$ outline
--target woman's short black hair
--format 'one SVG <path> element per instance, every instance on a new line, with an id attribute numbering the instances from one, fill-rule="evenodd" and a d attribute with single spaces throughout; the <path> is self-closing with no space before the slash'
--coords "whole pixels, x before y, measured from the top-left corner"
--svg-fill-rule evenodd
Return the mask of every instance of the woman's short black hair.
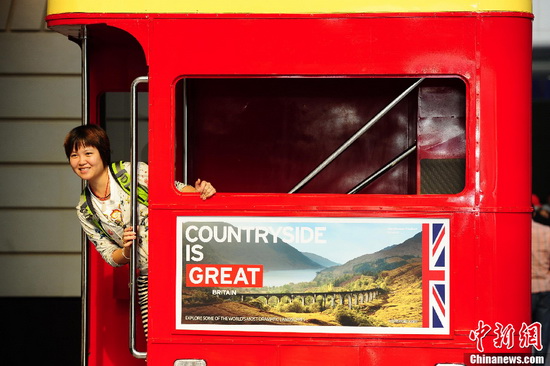
<path id="1" fill-rule="evenodd" d="M 107 166 L 110 164 L 110 158 L 111 152 L 109 139 L 104 129 L 97 125 L 82 125 L 71 130 L 65 138 L 64 145 L 65 154 L 69 160 L 72 152 L 83 146 L 88 146 L 95 147 L 99 152 L 104 165 Z"/>

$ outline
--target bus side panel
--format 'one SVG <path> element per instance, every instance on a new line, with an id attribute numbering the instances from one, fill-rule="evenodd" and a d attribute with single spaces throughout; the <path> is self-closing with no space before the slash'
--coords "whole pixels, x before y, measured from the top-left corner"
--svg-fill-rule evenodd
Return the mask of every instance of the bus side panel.
<path id="1" fill-rule="evenodd" d="M 497 322 L 506 325 L 511 324 L 518 333 L 523 323 L 529 323 L 529 288 L 525 284 L 529 282 L 529 255 L 524 238 L 529 235 L 530 219 L 526 214 L 496 214 L 460 213 L 451 214 L 450 314 L 451 326 L 449 336 L 372 334 L 356 335 L 236 332 L 180 331 L 175 330 L 176 296 L 165 296 L 174 292 L 176 272 L 169 266 L 155 267 L 155 271 L 151 273 L 151 310 L 156 316 L 151 319 L 151 327 L 157 329 L 156 336 L 149 345 L 152 355 L 163 353 L 166 342 L 182 344 L 182 348 L 172 356 L 184 358 L 200 356 L 214 363 L 218 353 L 224 353 L 231 344 L 229 353 L 241 362 L 253 362 L 259 354 L 279 355 L 281 361 L 293 358 L 300 366 L 331 359 L 332 355 L 326 354 L 337 344 L 343 345 L 338 357 L 344 354 L 349 361 L 360 359 L 360 363 L 374 360 L 392 362 L 401 357 L 405 358 L 418 352 L 423 362 L 461 362 L 467 354 L 476 353 L 476 342 L 469 338 L 470 332 L 476 330 L 480 320 L 494 328 Z M 155 211 L 150 222 L 174 223 L 177 215 L 235 215 L 235 212 L 224 212 L 215 204 L 215 210 L 193 209 L 176 213 L 161 210 Z M 168 228 L 162 233 L 164 243 L 162 252 L 151 251 L 151 260 L 167 261 L 168 253 L 175 253 L 175 228 Z M 528 349 L 520 346 L 517 336 L 510 349 L 494 346 L 495 333 L 490 333 L 483 341 L 485 352 L 502 352 L 529 353 Z M 370 212 L 354 212 L 362 217 L 395 217 L 396 212 Z M 421 217 L 423 213 L 401 212 L 398 217 Z M 266 345 L 280 346 L 277 353 Z M 277 213 L 263 211 L 260 215 L 270 216 Z M 247 346 L 247 352 L 240 353 L 240 346 Z M 208 344 L 206 354 L 199 351 Z M 310 216 L 327 214 L 309 212 Z M 521 295 L 510 299 L 510 293 Z M 448 213 L 441 213 L 439 217 L 447 217 Z M 188 201 L 192 207 L 193 198 L 189 197 Z M 252 345 L 259 347 L 258 354 Z M 495 256 L 502 260 L 494 262 Z M 222 365 L 229 365 L 229 359 Z M 167 333 L 161 334 L 159 328 Z"/>
<path id="2" fill-rule="evenodd" d="M 518 335 L 523 322 L 530 323 L 530 243 L 526 238 L 530 238 L 531 220 L 530 216 L 522 213 L 481 213 L 477 233 L 479 239 L 475 257 L 476 264 L 476 280 L 471 285 L 479 302 L 479 306 L 476 312 L 477 317 L 470 321 L 482 321 L 493 327 L 497 321 L 505 326 L 511 323 Z"/>
<path id="3" fill-rule="evenodd" d="M 172 344 L 164 344 L 162 348 L 157 348 L 158 346 L 152 345 L 149 349 L 148 363 L 156 365 L 173 365 L 176 360 L 205 360 L 208 366 L 256 366 L 260 365 L 265 366 L 276 366 L 280 365 L 278 359 L 278 348 L 275 346 L 270 346 L 254 344 L 238 345 L 225 344 L 191 343 L 183 344 L 174 343 Z M 196 337 L 199 342 L 201 337 Z"/>
<path id="4" fill-rule="evenodd" d="M 287 18 L 271 19 L 252 18 L 246 19 L 159 19 L 151 25 L 150 63 L 151 74 L 164 73 L 176 70 L 185 75 L 309 75 L 379 75 L 450 74 L 463 73 L 467 67 L 474 67 L 475 17 L 462 17 L 428 18 L 411 15 L 407 17 L 367 18 L 348 18 L 344 17 L 300 19 Z M 166 34 L 192 35 L 192 37 L 165 38 Z M 461 32 L 441 31 L 461 28 Z"/>
<path id="5" fill-rule="evenodd" d="M 479 154 L 480 192 L 481 206 L 488 208 L 497 207 L 516 210 L 530 206 L 531 178 L 531 67 L 531 23 L 529 19 L 516 18 L 488 17 L 480 22 L 480 36 L 479 49 L 480 55 L 479 84 L 476 88 L 479 95 L 479 116 L 478 126 L 481 138 Z"/>
<path id="6" fill-rule="evenodd" d="M 518 330 L 521 323 L 529 321 L 528 297 L 528 256 L 526 249 L 530 219 L 528 214 L 529 153 L 512 154 L 515 147 L 528 151 L 528 134 L 522 125 L 516 133 L 510 123 L 502 126 L 495 119 L 509 114 L 524 122 L 526 101 L 520 101 L 516 110 L 508 110 L 517 91 L 506 91 L 493 96 L 490 88 L 498 88 L 503 67 L 494 65 L 493 55 L 476 56 L 476 52 L 492 52 L 489 37 L 476 39 L 475 30 L 484 29 L 483 21 L 496 23 L 524 33 L 531 20 L 524 18 L 507 19 L 503 17 L 476 22 L 476 18 L 436 18 L 428 19 L 338 19 L 329 21 L 316 19 L 222 19 L 218 22 L 211 19 L 173 20 L 152 25 L 150 92 L 155 97 L 151 109 L 151 182 L 151 205 L 150 220 L 152 245 L 163 245 L 161 250 L 151 249 L 150 356 L 168 358 L 164 351 L 178 343 L 182 346 L 172 357 L 210 359 L 215 366 L 219 354 L 232 354 L 223 364 L 255 362 L 262 352 L 286 364 L 292 359 L 309 364 L 333 359 L 328 350 L 334 338 L 343 343 L 342 349 L 348 359 L 390 365 L 396 360 L 411 361 L 423 357 L 418 364 L 433 362 L 463 362 L 463 354 L 475 351 L 475 343 L 467 338 L 480 320 L 494 327 L 496 322 L 511 324 Z M 175 269 L 168 263 L 174 263 L 176 215 L 243 215 L 241 208 L 250 216 L 322 215 L 315 206 L 317 197 L 287 197 L 219 195 L 208 202 L 198 203 L 190 197 L 182 197 L 165 188 L 173 185 L 174 174 L 173 149 L 167 152 L 166 137 L 173 135 L 172 90 L 168 87 L 181 75 L 362 75 L 418 75 L 449 74 L 461 76 L 469 83 L 467 149 L 467 179 L 465 191 L 457 196 L 382 197 L 378 196 L 348 197 L 322 196 L 323 209 L 339 216 L 381 217 L 385 215 L 420 216 L 423 208 L 451 219 L 451 334 L 443 337 L 370 335 L 333 337 L 310 335 L 202 332 L 175 331 Z M 195 36 L 169 43 L 156 40 L 166 34 L 174 34 L 183 29 L 183 33 Z M 507 289 L 522 294 L 524 300 L 508 306 Z M 507 163 L 517 164 L 518 179 L 514 181 L 506 171 Z M 527 59 L 522 57 L 509 63 L 523 69 Z M 513 78 L 523 91 L 526 85 L 521 75 Z M 485 349 L 501 353 L 506 350 L 494 348 L 489 340 Z M 273 52 L 273 44 L 282 44 L 280 52 Z M 514 352 L 529 352 L 516 344 Z M 508 148 L 515 134 L 519 142 Z M 215 171 L 209 180 L 215 182 Z M 451 29 L 461 30 L 456 35 Z"/>
<path id="7" fill-rule="evenodd" d="M 248 75 L 314 76 L 318 75 L 373 76 L 411 77 L 411 84 L 414 79 L 427 73 L 454 75 L 463 75 L 467 83 L 474 83 L 475 73 L 475 19 L 454 17 L 442 18 L 418 18 L 412 17 L 379 18 L 281 19 L 157 19 L 151 24 L 150 63 L 150 91 L 154 98 L 149 117 L 156 127 L 150 131 L 150 140 L 165 142 L 167 135 L 174 132 L 173 89 L 178 78 L 187 76 L 226 77 Z M 177 198 L 165 190 L 176 177 L 163 173 L 174 171 L 174 161 L 163 157 L 175 155 L 176 144 L 150 144 L 150 158 L 155 161 L 150 172 L 152 178 L 150 182 L 151 200 L 158 204 L 173 204 Z M 199 171 L 202 178 L 214 182 L 223 182 L 229 179 L 242 180 L 239 176 L 226 177 L 215 169 L 207 172 Z M 214 159 L 224 153 L 225 146 L 221 145 L 205 154 L 200 154 L 201 164 L 207 170 L 209 159 Z M 472 190 L 474 183 L 474 175 L 467 174 L 466 189 Z M 194 35 L 191 37 L 165 37 L 166 34 Z M 456 199 L 473 201 L 472 195 L 465 195 Z M 444 31 L 449 29 L 462 29 L 458 34 Z M 311 162 L 312 168 L 320 162 Z M 247 173 L 253 175 L 255 170 Z"/>
<path id="8" fill-rule="evenodd" d="M 128 267 L 114 268 L 107 265 L 90 243 L 89 264 L 90 268 L 89 275 L 89 316 L 88 321 L 89 339 L 87 352 L 89 365 L 102 365 L 106 366 L 115 365 L 145 365 L 144 360 L 133 358 L 128 350 L 129 308 L 128 280 L 129 276 Z M 138 349 L 146 349 L 145 340 L 139 336 Z M 143 334 L 140 322 L 138 322 L 138 328 L 139 334 Z"/>

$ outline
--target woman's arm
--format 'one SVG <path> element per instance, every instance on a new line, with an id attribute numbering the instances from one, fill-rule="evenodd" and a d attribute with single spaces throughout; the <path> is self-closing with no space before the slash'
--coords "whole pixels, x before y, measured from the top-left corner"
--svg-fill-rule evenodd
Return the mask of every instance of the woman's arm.
<path id="1" fill-rule="evenodd" d="M 186 185 L 180 182 L 176 182 L 176 186 L 179 191 L 186 193 L 196 193 L 196 192 L 200 193 L 200 198 L 204 200 L 209 198 L 216 194 L 216 190 L 210 182 L 204 181 L 200 179 L 196 179 L 195 186 Z"/>
<path id="2" fill-rule="evenodd" d="M 119 265 L 127 264 L 130 260 L 131 246 L 134 240 L 137 240 L 137 235 L 132 229 L 132 227 L 125 227 L 123 235 L 123 247 L 117 250 L 113 251 L 111 255 L 114 262 L 115 262 Z"/>
<path id="3" fill-rule="evenodd" d="M 129 260 L 124 259 L 122 255 L 122 250 L 119 245 L 108 237 L 102 232 L 91 222 L 87 220 L 81 212 L 77 210 L 77 216 L 81 224 L 82 229 L 88 238 L 94 245 L 97 251 L 108 264 L 115 267 L 123 265 L 129 262 Z M 129 250 L 125 249 L 125 254 L 129 254 Z"/>

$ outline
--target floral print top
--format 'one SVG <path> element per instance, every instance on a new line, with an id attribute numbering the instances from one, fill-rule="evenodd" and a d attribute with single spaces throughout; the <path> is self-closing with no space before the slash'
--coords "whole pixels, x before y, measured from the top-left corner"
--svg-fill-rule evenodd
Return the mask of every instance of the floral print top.
<path id="1" fill-rule="evenodd" d="M 94 225 L 92 221 L 87 219 L 80 203 L 77 207 L 77 215 L 81 223 L 82 228 L 90 240 L 106 262 L 113 266 L 120 266 L 112 259 L 112 253 L 116 250 L 122 247 L 122 239 L 124 228 L 131 225 L 131 200 L 129 195 L 123 191 L 112 175 L 109 168 L 110 189 L 111 194 L 108 200 L 103 201 L 98 199 L 91 191 L 92 204 L 104 230 L 109 234 L 111 238 L 107 236 L 98 228 Z M 141 275 L 148 275 L 148 207 L 138 203 L 138 252 L 139 256 L 138 261 L 138 267 Z M 148 187 L 148 165 L 144 163 L 138 163 L 138 184 Z M 131 169 L 131 163 L 125 162 L 123 167 L 129 172 Z"/>

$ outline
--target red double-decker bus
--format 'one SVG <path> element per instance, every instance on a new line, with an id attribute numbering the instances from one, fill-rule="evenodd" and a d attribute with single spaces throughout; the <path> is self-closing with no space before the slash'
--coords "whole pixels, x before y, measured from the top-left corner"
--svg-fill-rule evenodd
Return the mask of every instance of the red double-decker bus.
<path id="1" fill-rule="evenodd" d="M 83 253 L 83 363 L 93 365 L 147 364 L 183 366 L 208 365 L 424 365 L 468 364 L 488 354 L 512 354 L 527 358 L 531 351 L 533 325 L 530 320 L 531 62 L 531 1 L 522 0 L 494 1 L 345 1 L 259 2 L 248 1 L 99 1 L 49 0 L 47 26 L 80 44 L 82 50 L 84 123 L 102 124 L 116 143 L 120 158 L 149 163 L 149 339 L 144 340 L 134 306 L 134 269 L 111 268 L 86 244 Z M 198 177 L 212 182 L 219 193 L 205 202 L 177 190 L 175 182 L 194 182 Z"/>

